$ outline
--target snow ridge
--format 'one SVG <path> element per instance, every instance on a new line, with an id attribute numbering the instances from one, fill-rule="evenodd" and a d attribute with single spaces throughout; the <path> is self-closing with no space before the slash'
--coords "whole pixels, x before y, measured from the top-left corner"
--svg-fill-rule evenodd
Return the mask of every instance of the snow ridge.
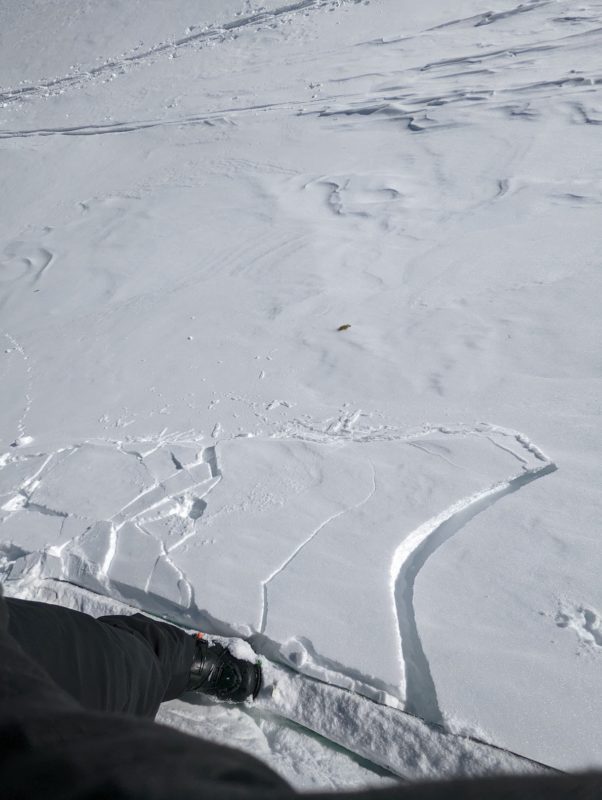
<path id="1" fill-rule="evenodd" d="M 549 767 L 476 739 L 447 732 L 438 725 L 429 724 L 409 713 L 378 704 L 360 695 L 304 675 L 297 674 L 285 667 L 264 662 L 264 672 L 271 683 L 260 695 L 257 702 L 259 710 L 282 716 L 313 731 L 403 778 L 413 780 L 437 777 L 492 775 L 499 774 L 533 774 L 549 771 Z"/>

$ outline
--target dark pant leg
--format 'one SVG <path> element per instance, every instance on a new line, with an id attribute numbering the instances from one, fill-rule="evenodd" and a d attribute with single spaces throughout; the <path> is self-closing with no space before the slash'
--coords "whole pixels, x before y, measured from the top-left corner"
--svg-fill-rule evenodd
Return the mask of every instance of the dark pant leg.
<path id="1" fill-rule="evenodd" d="M 83 613 L 50 604 L 13 599 L 6 599 L 9 615 L 9 632 L 27 654 L 45 669 L 57 684 L 87 709 L 128 713 L 149 717 L 154 717 L 162 701 L 176 696 L 185 690 L 194 649 L 194 640 L 182 631 L 164 623 L 156 622 L 141 615 L 107 617 L 97 620 Z"/>
<path id="2" fill-rule="evenodd" d="M 179 697 L 186 689 L 189 679 L 195 649 L 194 638 L 175 626 L 149 618 L 141 614 L 132 615 L 114 615 L 97 618 L 99 622 L 116 630 L 134 636 L 151 648 L 159 664 L 165 689 L 162 698 L 162 702 Z"/>
<path id="3" fill-rule="evenodd" d="M 41 666 L 37 657 L 31 658 L 8 632 L 8 605 L 12 613 L 17 608 L 12 601 L 4 602 L 0 585 L 0 795 L 3 800 L 29 800 L 40 797 L 50 800 L 87 800 L 105 798 L 125 800 L 162 800 L 204 798 L 215 800 L 287 798 L 293 794 L 285 782 L 265 765 L 249 755 L 175 731 L 145 719 L 84 709 L 54 682 Z M 44 623 L 41 609 L 27 619 L 34 625 Z M 48 615 L 45 620 L 55 627 L 57 620 Z M 21 622 L 25 617 L 23 611 L 29 604 L 19 609 Z M 136 639 L 124 630 L 123 635 Z"/>

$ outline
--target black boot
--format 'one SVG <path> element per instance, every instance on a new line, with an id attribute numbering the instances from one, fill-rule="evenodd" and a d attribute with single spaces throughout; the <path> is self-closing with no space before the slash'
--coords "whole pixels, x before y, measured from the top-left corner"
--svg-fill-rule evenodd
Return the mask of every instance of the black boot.
<path id="1" fill-rule="evenodd" d="M 234 657 L 227 648 L 218 643 L 209 643 L 197 634 L 195 654 L 191 668 L 189 683 L 187 689 L 216 697 L 221 700 L 228 700 L 232 702 L 242 702 L 249 697 L 256 697 L 261 687 L 261 670 L 259 665 Z"/>

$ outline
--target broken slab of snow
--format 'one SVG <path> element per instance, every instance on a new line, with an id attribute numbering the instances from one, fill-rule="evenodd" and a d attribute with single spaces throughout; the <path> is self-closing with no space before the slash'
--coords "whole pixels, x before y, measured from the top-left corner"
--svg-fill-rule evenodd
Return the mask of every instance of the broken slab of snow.
<path id="1" fill-rule="evenodd" d="M 237 438 L 203 450 L 200 462 L 186 467 L 169 451 L 173 472 L 154 483 L 145 459 L 166 467 L 155 451 L 148 457 L 105 446 L 84 445 L 54 458 L 39 472 L 31 499 L 14 512 L 24 527 L 19 545 L 26 548 L 29 505 L 53 509 L 71 522 L 42 551 L 43 575 L 64 579 L 131 602 L 157 613 L 198 627 L 250 637 L 258 650 L 303 672 L 393 706 L 400 705 L 436 723 L 442 722 L 427 660 L 420 644 L 413 606 L 413 584 L 429 554 L 484 508 L 553 468 L 549 461 L 519 433 L 484 425 L 471 428 L 434 428 L 420 433 L 354 436 L 340 431 L 321 441 L 300 438 Z M 71 540 L 64 537 L 67 529 L 78 532 Z"/>
<path id="2" fill-rule="evenodd" d="M 134 496 L 140 493 L 152 484 L 152 479 L 144 465 L 138 460 L 113 447 L 85 444 L 80 447 L 57 454 L 31 495 L 31 502 L 51 511 L 94 521 L 109 519 L 114 515 Z"/>

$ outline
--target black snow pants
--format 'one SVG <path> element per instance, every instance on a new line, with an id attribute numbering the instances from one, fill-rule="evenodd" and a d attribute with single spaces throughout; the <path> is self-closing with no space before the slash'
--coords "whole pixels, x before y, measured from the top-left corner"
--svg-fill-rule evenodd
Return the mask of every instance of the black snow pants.
<path id="1" fill-rule="evenodd" d="M 291 788 L 265 764 L 242 752 L 178 732 L 131 714 L 93 710 L 108 705 L 152 716 L 158 702 L 182 688 L 190 651 L 181 631 L 137 615 L 133 617 L 106 617 L 97 621 L 75 612 L 44 604 L 2 600 L 0 586 L 0 795 L 3 800 L 29 800 L 40 797 L 50 800 L 244 800 L 287 800 L 295 795 Z M 588 775 L 494 777 L 488 779 L 400 785 L 379 790 L 367 788 L 356 793 L 316 793 L 311 800 L 554 800 L 599 800 L 602 796 L 602 772 Z M 129 690 L 137 699 L 126 699 Z"/>
<path id="2" fill-rule="evenodd" d="M 95 711 L 119 712 L 154 718 L 161 702 L 178 697 L 185 691 L 194 653 L 194 637 L 171 625 L 153 620 L 140 614 L 107 616 L 96 619 L 86 614 L 51 604 L 15 599 L 5 599 L 9 614 L 8 631 L 26 653 L 47 672 L 54 681 L 83 707 Z"/>
<path id="3" fill-rule="evenodd" d="M 192 656 L 191 637 L 172 627 L 140 616 L 98 619 L 52 605 L 3 599 L 0 585 L 0 797 L 5 800 L 132 800 L 232 800 L 291 797 L 292 792 L 287 783 L 261 762 L 247 754 L 173 730 L 131 713 L 118 713 L 119 708 L 152 717 L 159 701 L 178 693 L 185 687 Z"/>

